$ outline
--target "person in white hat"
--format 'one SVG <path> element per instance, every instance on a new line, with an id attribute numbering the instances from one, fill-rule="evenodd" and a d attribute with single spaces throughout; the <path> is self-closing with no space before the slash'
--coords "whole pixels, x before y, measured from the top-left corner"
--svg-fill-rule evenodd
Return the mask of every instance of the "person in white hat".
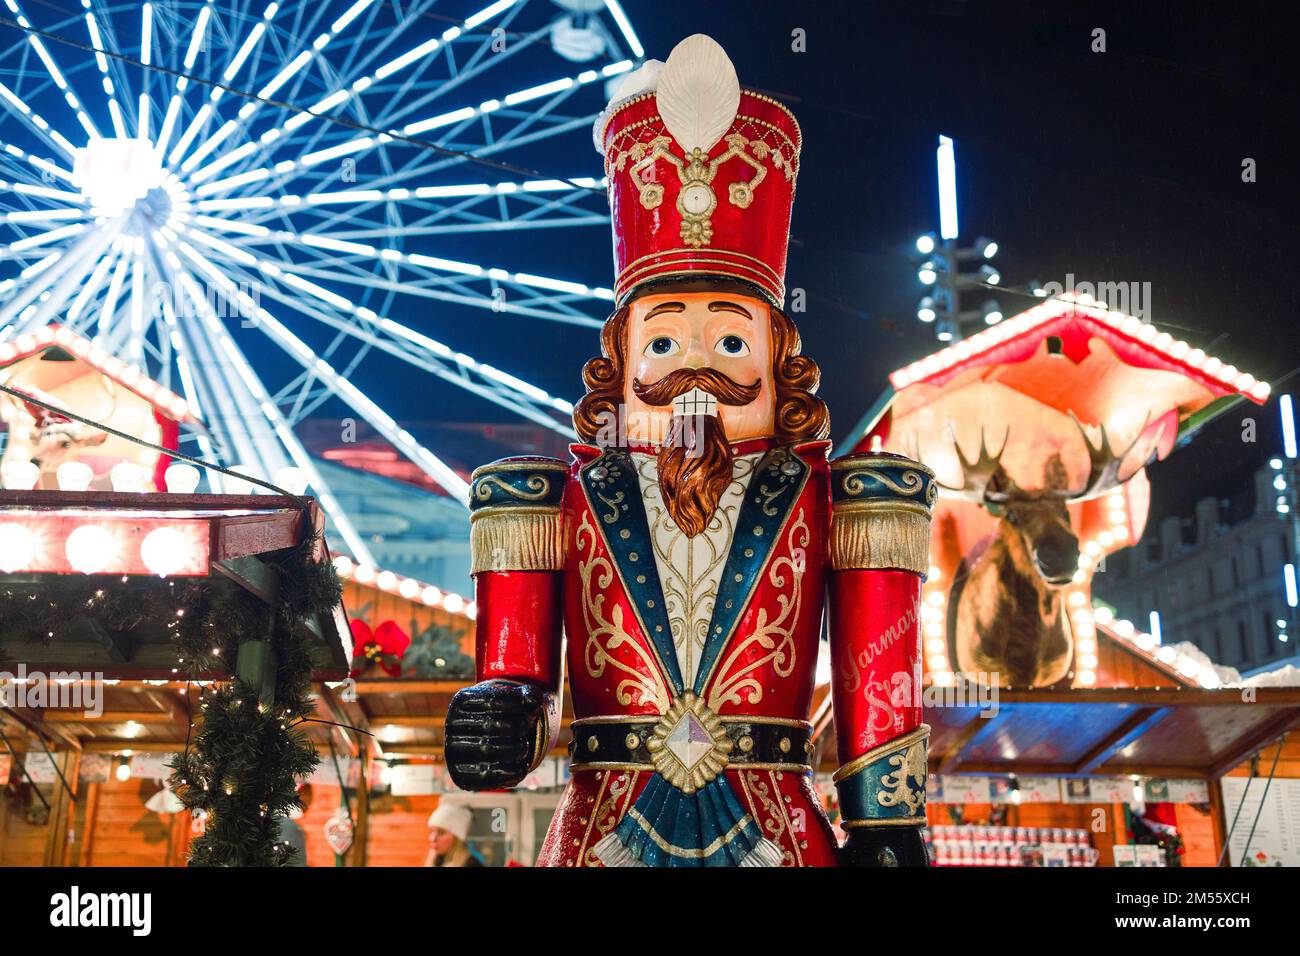
<path id="1" fill-rule="evenodd" d="M 481 866 L 481 861 L 470 849 L 467 842 L 472 819 L 472 812 L 469 807 L 443 799 L 428 819 L 430 848 L 424 866 L 446 866 L 450 867 Z"/>

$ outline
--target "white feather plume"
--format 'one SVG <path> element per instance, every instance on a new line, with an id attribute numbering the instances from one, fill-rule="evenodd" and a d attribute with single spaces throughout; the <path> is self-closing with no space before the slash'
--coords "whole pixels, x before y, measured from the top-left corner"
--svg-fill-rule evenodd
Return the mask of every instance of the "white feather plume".
<path id="1" fill-rule="evenodd" d="M 724 136 L 735 120 L 740 100 L 740 86 L 734 66 L 721 46 L 703 33 L 685 38 L 673 49 L 659 74 L 656 95 L 659 112 L 669 133 L 686 152 L 698 147 L 706 152 Z"/>

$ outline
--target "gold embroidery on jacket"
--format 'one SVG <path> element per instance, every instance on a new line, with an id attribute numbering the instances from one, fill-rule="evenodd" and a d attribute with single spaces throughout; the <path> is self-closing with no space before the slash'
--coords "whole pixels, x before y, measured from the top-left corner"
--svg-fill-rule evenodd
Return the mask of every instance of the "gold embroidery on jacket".
<path id="1" fill-rule="evenodd" d="M 802 597 L 801 584 L 807 561 L 806 549 L 812 535 L 801 506 L 795 520 L 788 527 L 783 548 L 791 553 L 771 561 L 767 573 L 768 582 L 777 590 L 776 600 L 779 610 L 770 622 L 768 608 L 760 608 L 753 631 L 733 644 L 717 672 L 719 676 L 709 689 L 708 706 L 716 710 L 725 703 L 756 705 L 763 699 L 763 687 L 753 673 L 770 663 L 776 675 L 784 679 L 793 673 L 796 661 L 795 629 L 798 623 Z M 754 643 L 767 653 L 733 672 L 732 668 Z"/>
<path id="2" fill-rule="evenodd" d="M 648 702 L 653 704 L 659 713 L 666 712 L 670 702 L 670 695 L 663 681 L 654 654 L 626 630 L 622 605 L 614 603 L 612 612 L 606 617 L 606 602 L 617 573 L 610 559 L 597 555 L 598 532 L 591 522 L 589 513 L 585 511 L 575 537 L 575 543 L 579 553 L 578 569 L 581 587 L 581 603 L 586 639 L 583 652 L 583 660 L 588 676 L 598 679 L 603 676 L 607 665 L 629 676 L 616 685 L 616 698 L 626 707 Z M 622 647 L 632 652 L 643 669 L 631 666 L 614 655 Z"/>

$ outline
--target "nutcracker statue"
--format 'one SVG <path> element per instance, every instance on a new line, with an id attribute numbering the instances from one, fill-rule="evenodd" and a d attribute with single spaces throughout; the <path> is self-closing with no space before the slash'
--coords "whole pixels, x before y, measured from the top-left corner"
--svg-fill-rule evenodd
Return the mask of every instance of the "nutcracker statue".
<path id="1" fill-rule="evenodd" d="M 929 469 L 900 455 L 870 452 L 828 463 L 829 413 L 815 393 L 820 373 L 781 306 L 789 225 L 801 143 L 800 127 L 785 106 L 740 87 L 730 60 L 714 40 L 697 34 L 631 75 L 597 122 L 595 134 L 608 177 L 614 239 L 616 310 L 602 329 L 602 355 L 586 363 L 572 463 L 534 457 L 505 459 L 477 469 L 471 484 L 472 559 L 477 601 L 477 683 L 455 694 L 446 722 L 446 757 L 455 783 L 467 790 L 513 788 L 541 761 L 559 732 L 563 644 L 573 711 L 570 779 L 537 861 L 544 866 L 743 866 L 924 865 L 926 743 L 919 698 L 920 588 L 928 563 L 930 509 L 937 489 Z M 835 776 L 847 842 L 840 848 L 812 785 L 811 703 L 826 599 L 840 770 Z"/>

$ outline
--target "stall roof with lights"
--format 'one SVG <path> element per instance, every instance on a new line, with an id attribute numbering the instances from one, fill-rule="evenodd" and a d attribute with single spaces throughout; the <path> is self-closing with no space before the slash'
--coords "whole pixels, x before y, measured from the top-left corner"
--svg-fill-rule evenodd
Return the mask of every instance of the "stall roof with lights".
<path id="1" fill-rule="evenodd" d="M 30 592 L 38 600 L 52 581 L 66 575 L 99 575 L 105 582 L 157 576 L 179 581 L 203 579 L 214 588 L 242 588 L 270 607 L 276 602 L 275 581 L 264 560 L 322 535 L 323 516 L 314 499 L 286 499 L 263 495 L 234 495 L 50 491 L 0 491 L 0 587 L 12 593 Z M 140 626 L 127 633 L 108 632 L 89 613 L 46 642 L 8 640 L 0 649 L 0 664 L 22 663 L 34 669 L 88 669 L 119 677 L 162 678 L 178 673 L 171 633 L 166 628 Z M 330 617 L 307 622 L 321 654 L 316 676 L 329 679 L 345 677 L 351 663 L 351 640 L 342 605 L 337 605 Z"/>
<path id="2" fill-rule="evenodd" d="M 179 445 L 181 427 L 203 430 L 190 403 L 96 343 L 68 329 L 53 324 L 18 336 L 11 342 L 0 342 L 0 384 L 11 390 L 0 394 L 0 416 L 9 428 L 1 462 L 5 486 L 56 488 L 55 470 L 60 463 L 78 461 L 90 469 L 90 487 L 104 490 L 117 484 L 111 470 L 119 464 L 129 464 L 139 483 L 164 491 L 169 456 L 61 414 L 65 411 L 174 451 Z"/>

